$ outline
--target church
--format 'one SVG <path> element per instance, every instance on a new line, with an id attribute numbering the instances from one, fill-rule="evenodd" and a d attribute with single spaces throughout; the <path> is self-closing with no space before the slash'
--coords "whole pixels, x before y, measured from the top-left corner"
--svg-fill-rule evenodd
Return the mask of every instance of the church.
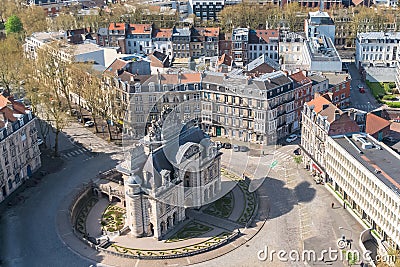
<path id="1" fill-rule="evenodd" d="M 152 236 L 159 240 L 181 222 L 185 220 L 185 209 L 190 208 L 198 208 L 218 198 L 221 187 L 220 164 L 221 155 L 216 146 L 204 132 L 192 121 L 185 124 L 181 123 L 172 109 L 165 106 L 159 120 L 152 123 L 143 139 L 133 144 L 126 153 L 125 160 L 116 169 L 123 174 L 126 206 L 126 221 L 134 237 L 147 237 Z"/>

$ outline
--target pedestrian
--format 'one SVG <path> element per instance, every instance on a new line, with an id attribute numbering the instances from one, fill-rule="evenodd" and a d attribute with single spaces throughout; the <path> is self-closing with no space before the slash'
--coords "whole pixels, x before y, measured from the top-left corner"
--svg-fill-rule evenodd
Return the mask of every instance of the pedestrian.
<path id="1" fill-rule="evenodd" d="M 343 208 L 346 209 L 346 203 L 344 201 Z"/>
<path id="2" fill-rule="evenodd" d="M 332 202 L 331 204 L 332 210 L 334 207 L 334 202 Z"/>

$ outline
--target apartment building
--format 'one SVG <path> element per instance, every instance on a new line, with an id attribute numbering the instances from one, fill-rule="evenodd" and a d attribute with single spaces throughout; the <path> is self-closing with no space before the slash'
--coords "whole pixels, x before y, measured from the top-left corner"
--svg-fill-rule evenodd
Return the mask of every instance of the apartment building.
<path id="1" fill-rule="evenodd" d="M 120 47 L 121 49 L 121 53 L 126 53 L 126 49 L 125 38 L 127 33 L 129 29 L 128 24 L 124 23 L 120 23 L 112 22 L 114 23 L 110 23 L 108 29 L 107 33 L 108 45 L 106 46 L 115 47 Z"/>
<path id="2" fill-rule="evenodd" d="M 314 38 L 319 37 L 323 35 L 331 39 L 332 43 L 335 43 L 335 26 L 334 22 L 327 12 L 324 12 L 320 10 L 313 12 L 309 12 L 307 19 L 305 21 L 304 25 L 305 33 L 307 38 Z"/>
<path id="3" fill-rule="evenodd" d="M 224 0 L 215 1 L 205 0 L 189 0 L 189 14 L 193 14 L 197 17 L 202 20 L 216 20 L 219 12 L 224 8 L 225 2 Z"/>
<path id="4" fill-rule="evenodd" d="M 329 101 L 327 96 L 323 95 L 315 98 L 305 104 L 302 113 L 302 130 L 301 146 L 304 152 L 303 155 L 303 160 L 305 167 L 317 175 L 324 177 L 326 176 L 326 167 L 325 152 L 326 140 L 328 136 L 357 132 L 359 132 L 359 126 L 355 121 L 351 119 L 348 112 L 344 112 L 339 109 Z"/>
<path id="5" fill-rule="evenodd" d="M 239 75 L 223 73 L 209 72 L 203 72 L 201 84 L 202 88 L 202 114 L 201 121 L 204 129 L 212 135 L 217 136 L 228 136 L 235 139 L 246 141 L 262 142 L 272 144 L 292 131 L 294 122 L 292 119 L 295 112 L 294 101 L 295 103 L 295 92 L 292 81 L 284 72 L 278 71 L 253 78 L 245 75 Z"/>
<path id="6" fill-rule="evenodd" d="M 295 91 L 295 100 L 294 107 L 296 111 L 293 118 L 291 118 L 293 122 L 293 127 L 292 131 L 294 131 L 300 128 L 301 116 L 302 118 L 301 113 L 303 109 L 305 103 L 310 101 L 313 97 L 312 91 L 312 87 L 313 83 L 311 79 L 305 76 L 304 72 L 299 71 L 299 72 L 291 74 L 289 77 L 293 80 L 293 84 Z"/>
<path id="7" fill-rule="evenodd" d="M 279 63 L 283 65 L 283 68 L 287 70 L 298 69 L 303 69 L 303 52 L 305 44 L 306 37 L 298 33 L 285 31 L 280 33 L 279 40 Z"/>
<path id="8" fill-rule="evenodd" d="M 250 30 L 249 34 L 248 55 L 248 60 L 253 60 L 265 54 L 273 60 L 278 62 L 279 58 L 279 48 L 278 50 L 279 42 L 279 30 L 273 29 L 267 30 Z"/>
<path id="9" fill-rule="evenodd" d="M 387 67 L 394 68 L 397 66 L 397 62 L 400 61 L 400 32 L 368 32 L 357 34 L 356 42 L 356 53 L 355 60 L 357 68 L 368 67 Z"/>
<path id="10" fill-rule="evenodd" d="M 396 75 L 395 80 L 397 91 L 400 92 L 400 59 L 396 64 Z"/>
<path id="11" fill-rule="evenodd" d="M 232 56 L 235 62 L 238 66 L 243 66 L 247 64 L 248 62 L 248 53 L 249 33 L 249 29 L 247 28 L 234 28 L 232 34 L 231 42 L 232 42 L 231 46 L 231 50 Z"/>
<path id="12" fill-rule="evenodd" d="M 22 104 L 14 100 L 11 97 L 7 98 L 0 94 L 0 151 L 1 155 L 0 160 L 0 203 L 21 185 L 25 180 L 29 179 L 36 170 L 41 166 L 40 153 L 37 140 L 37 132 L 35 123 L 36 119 L 28 109 Z"/>
<path id="13" fill-rule="evenodd" d="M 169 29 L 161 28 L 159 29 L 153 29 L 152 34 L 153 32 L 152 44 L 153 42 L 154 50 L 158 51 L 169 56 L 170 60 L 173 56 L 172 33 L 172 29 Z"/>
<path id="14" fill-rule="evenodd" d="M 323 76 L 328 79 L 329 83 L 327 90 L 321 90 L 320 93 L 323 94 L 327 93 L 330 98 L 331 102 L 336 106 L 341 109 L 348 107 L 350 104 L 350 95 L 351 79 L 348 73 L 323 73 Z"/>
<path id="15" fill-rule="evenodd" d="M 151 24 L 129 24 L 129 28 L 127 29 L 127 33 L 125 41 L 126 42 L 125 47 L 126 45 L 126 52 L 130 54 L 143 54 L 147 55 L 153 52 L 152 36 L 152 32 L 153 28 Z"/>
<path id="16" fill-rule="evenodd" d="M 206 56 L 207 57 L 218 56 L 219 52 L 219 43 L 220 29 L 217 27 L 208 27 L 200 28 L 202 27 L 198 27 L 194 29 L 201 37 L 202 42 L 203 40 L 203 48 L 202 55 Z"/>
<path id="17" fill-rule="evenodd" d="M 172 36 L 173 56 L 175 58 L 189 58 L 190 56 L 190 41 L 191 33 L 190 28 L 178 28 L 174 27 L 172 31 Z"/>
<path id="18" fill-rule="evenodd" d="M 388 248 L 399 249 L 400 245 L 400 233 L 399 229 L 400 213 L 400 176 L 398 170 L 400 163 L 400 156 L 391 149 L 385 145 L 369 135 L 356 133 L 357 134 L 344 134 L 327 136 L 325 149 L 326 159 L 325 164 L 327 176 L 327 181 L 334 191 L 342 197 L 347 204 L 359 218 L 363 220 L 367 227 L 372 229 L 376 239 Z"/>

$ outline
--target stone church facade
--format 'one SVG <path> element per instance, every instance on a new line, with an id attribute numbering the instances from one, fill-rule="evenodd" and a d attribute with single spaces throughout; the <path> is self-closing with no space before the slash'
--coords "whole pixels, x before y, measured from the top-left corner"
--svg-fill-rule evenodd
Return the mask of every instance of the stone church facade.
<path id="1" fill-rule="evenodd" d="M 132 235 L 139 237 L 153 236 L 159 240 L 185 219 L 185 210 L 192 207 L 197 208 L 218 198 L 221 189 L 220 162 L 221 153 L 217 149 L 215 145 L 205 133 L 197 126 L 190 122 L 184 125 L 176 120 L 169 108 L 165 108 L 158 122 L 153 121 L 147 135 L 133 146 L 126 154 L 125 161 L 116 168 L 123 174 L 126 206 L 126 218 Z"/>

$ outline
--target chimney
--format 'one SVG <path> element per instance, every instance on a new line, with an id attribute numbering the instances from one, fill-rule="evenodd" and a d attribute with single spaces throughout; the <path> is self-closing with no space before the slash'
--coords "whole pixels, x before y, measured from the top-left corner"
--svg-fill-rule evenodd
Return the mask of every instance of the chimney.
<path id="1" fill-rule="evenodd" d="M 178 80 L 178 84 L 181 84 L 181 70 L 179 70 L 177 74 Z"/>
<path id="2" fill-rule="evenodd" d="M 336 109 L 334 115 L 335 113 L 335 121 L 339 119 L 340 117 L 340 113 L 339 109 Z"/>
<path id="3" fill-rule="evenodd" d="M 114 28 L 118 27 L 117 26 L 116 22 L 112 23 L 114 24 Z"/>

